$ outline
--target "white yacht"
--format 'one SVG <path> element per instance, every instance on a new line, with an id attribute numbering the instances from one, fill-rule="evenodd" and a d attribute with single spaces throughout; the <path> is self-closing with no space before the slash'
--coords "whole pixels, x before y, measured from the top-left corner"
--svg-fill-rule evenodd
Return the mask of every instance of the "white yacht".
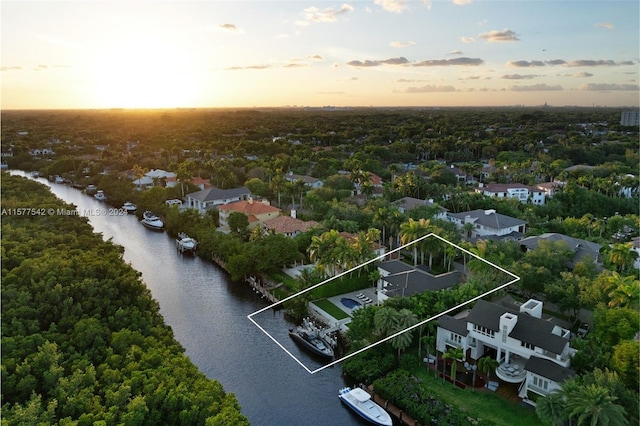
<path id="1" fill-rule="evenodd" d="M 355 412 L 368 421 L 376 425 L 385 426 L 391 426 L 393 425 L 391 417 L 381 406 L 371 400 L 370 394 L 361 388 L 355 388 L 345 387 L 339 391 L 339 397 L 343 403 L 344 403 Z"/>
<path id="2" fill-rule="evenodd" d="M 122 207 L 123 209 L 127 211 L 127 213 L 132 214 L 136 212 L 137 208 L 138 207 L 134 204 L 130 202 L 125 202 Z"/>
<path id="3" fill-rule="evenodd" d="M 163 221 L 153 213 L 150 211 L 144 211 L 143 218 L 140 222 L 146 227 L 153 230 L 159 231 L 163 231 L 164 225 Z"/>
<path id="4" fill-rule="evenodd" d="M 177 250 L 181 253 L 189 252 L 191 253 L 195 253 L 198 244 L 195 239 L 190 237 L 186 234 L 181 232 L 176 240 L 176 246 Z"/>
<path id="5" fill-rule="evenodd" d="M 106 199 L 106 195 L 105 195 L 103 190 L 97 190 L 94 196 L 98 201 L 105 201 Z"/>

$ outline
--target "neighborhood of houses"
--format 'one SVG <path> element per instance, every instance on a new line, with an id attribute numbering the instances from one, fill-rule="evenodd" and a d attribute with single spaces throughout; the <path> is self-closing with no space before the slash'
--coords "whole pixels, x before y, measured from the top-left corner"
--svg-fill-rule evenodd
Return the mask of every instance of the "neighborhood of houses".
<path id="1" fill-rule="evenodd" d="M 535 299 L 519 302 L 507 299 L 490 302 L 479 299 L 472 308 L 452 316 L 444 315 L 437 319 L 436 349 L 443 354 L 450 347 L 463 348 L 463 361 L 474 361 L 489 355 L 499 363 L 494 373 L 501 382 L 492 381 L 486 387 L 495 391 L 500 383 L 516 385 L 518 398 L 534 406 L 538 396 L 546 396 L 574 373 L 570 365 L 571 356 L 577 351 L 571 347 L 570 324 L 543 314 L 543 302 Z M 492 239 L 517 241 L 523 251 L 534 250 L 543 241 L 562 241 L 575 252 L 574 262 L 588 260 L 599 266 L 602 245 L 556 233 L 549 233 L 525 238 L 526 222 L 491 210 L 475 210 L 453 213 L 429 200 L 405 197 L 393 203 L 398 210 L 404 213 L 421 206 L 434 206 L 434 217 L 454 223 L 465 235 L 466 240 Z M 212 208 L 219 210 L 219 231 L 230 232 L 228 220 L 231 213 L 236 212 L 247 216 L 250 229 L 258 228 L 292 237 L 319 225 L 316 221 L 304 221 L 297 218 L 295 206 L 286 213 L 251 194 L 250 190 L 244 186 L 230 189 L 221 189 L 211 185 L 207 180 L 198 177 L 189 180 L 201 190 L 186 194 L 183 200 L 175 201 L 180 209 L 195 209 L 203 213 Z M 461 265 L 456 264 L 451 272 L 434 276 L 422 265 L 412 266 L 397 259 L 385 257 L 385 246 L 375 245 L 375 254 L 385 259 L 378 264 L 379 278 L 375 288 L 347 295 L 369 303 L 379 304 L 392 297 L 408 297 L 414 294 L 451 288 L 460 282 L 465 271 Z M 514 198 L 523 203 L 544 204 L 546 199 L 553 196 L 553 191 L 561 182 L 549 182 L 535 187 L 519 184 L 479 184 L 474 190 L 488 196 Z M 160 170 L 152 170 L 132 182 L 140 190 L 158 185 L 173 186 L 178 184 L 175 174 Z M 286 179 L 292 181 L 301 180 L 310 188 L 322 187 L 322 181 L 313 177 L 289 174 Z M 337 323 L 336 319 L 311 302 L 310 308 L 330 323 Z M 383 180 L 376 176 L 369 176 L 374 188 L 381 189 Z M 349 315 L 353 309 L 342 305 L 335 303 Z M 637 238 L 634 242 L 634 250 L 639 251 Z M 358 196 L 359 188 L 355 185 L 353 194 Z M 339 322 L 343 327 L 351 318 Z M 433 357 L 424 361 L 434 362 Z"/>

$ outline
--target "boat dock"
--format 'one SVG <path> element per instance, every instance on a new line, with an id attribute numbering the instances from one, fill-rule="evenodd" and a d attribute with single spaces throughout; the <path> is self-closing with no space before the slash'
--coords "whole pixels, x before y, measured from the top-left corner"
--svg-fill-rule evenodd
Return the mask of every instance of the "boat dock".
<path id="1" fill-rule="evenodd" d="M 280 302 L 278 298 L 272 294 L 270 290 L 277 288 L 284 284 L 281 283 L 273 287 L 268 288 L 262 285 L 259 279 L 250 275 L 246 280 L 252 288 L 255 291 L 272 303 Z"/>
<path id="2" fill-rule="evenodd" d="M 414 419 L 397 407 L 381 397 L 375 393 L 373 389 L 373 384 L 362 388 L 365 390 L 371 395 L 371 399 L 375 402 L 381 406 L 394 418 L 400 422 L 400 424 L 410 426 L 428 426 L 425 424 L 421 423 Z"/>

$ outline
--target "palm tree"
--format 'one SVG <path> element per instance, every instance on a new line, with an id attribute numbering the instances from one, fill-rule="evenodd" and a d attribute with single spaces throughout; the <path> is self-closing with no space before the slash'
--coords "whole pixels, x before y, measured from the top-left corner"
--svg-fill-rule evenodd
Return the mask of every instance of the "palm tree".
<path id="1" fill-rule="evenodd" d="M 385 244 L 386 242 L 386 229 L 390 226 L 391 218 L 392 211 L 390 207 L 380 207 L 375 213 L 373 217 L 373 223 L 378 227 L 382 228 L 382 243 Z"/>
<path id="2" fill-rule="evenodd" d="M 614 272 L 606 279 L 610 284 L 612 289 L 608 294 L 610 300 L 608 304 L 611 307 L 616 307 L 637 308 L 640 298 L 640 284 L 634 276 L 622 276 L 616 272 Z"/>
<path id="3" fill-rule="evenodd" d="M 491 377 L 491 371 L 493 371 L 499 366 L 499 362 L 495 359 L 488 356 L 484 356 L 478 360 L 478 367 L 483 373 L 487 374 L 487 381 L 490 381 Z"/>
<path id="4" fill-rule="evenodd" d="M 397 312 L 396 321 L 396 332 L 407 329 L 418 323 L 418 319 L 415 313 L 410 310 L 405 308 L 406 309 L 401 309 Z M 394 348 L 398 350 L 398 357 L 400 357 L 401 352 L 410 346 L 413 340 L 413 330 L 401 334 L 391 339 L 391 343 Z"/>
<path id="5" fill-rule="evenodd" d="M 593 426 L 600 425 L 628 425 L 629 423 L 625 417 L 626 413 L 623 407 L 614 403 L 617 398 L 610 395 L 607 388 L 593 384 L 584 387 L 580 387 L 567 396 L 566 407 L 570 418 L 577 417 L 578 425 L 588 424 Z"/>
<path id="6" fill-rule="evenodd" d="M 400 227 L 402 235 L 401 241 L 403 245 L 415 240 L 428 234 L 430 226 L 430 221 L 427 219 L 421 219 L 417 221 L 410 218 L 407 222 L 403 223 Z M 417 254 L 418 244 L 413 244 L 413 250 L 414 266 L 418 265 L 417 264 Z"/>
<path id="7" fill-rule="evenodd" d="M 451 359 L 451 376 L 453 387 L 455 388 L 456 375 L 457 369 L 457 360 L 462 358 L 464 355 L 463 349 L 460 347 L 453 348 L 449 348 L 446 353 L 443 354 L 442 359 Z"/>
<path id="8" fill-rule="evenodd" d="M 552 393 L 543 398 L 539 398 L 536 402 L 536 413 L 539 419 L 546 424 L 554 425 L 562 425 L 567 418 L 566 404 L 562 394 L 559 392 L 552 392 Z"/>
<path id="9" fill-rule="evenodd" d="M 632 242 L 628 243 L 624 243 L 614 244 L 610 250 L 608 254 L 608 260 L 617 267 L 617 271 L 620 273 L 626 272 L 633 263 L 637 257 L 637 253 L 631 249 L 634 247 Z"/>
<path id="10" fill-rule="evenodd" d="M 382 307 L 376 311 L 374 315 L 374 326 L 375 334 L 385 337 L 392 331 L 396 330 L 398 322 L 398 311 L 392 308 L 388 307 Z"/>

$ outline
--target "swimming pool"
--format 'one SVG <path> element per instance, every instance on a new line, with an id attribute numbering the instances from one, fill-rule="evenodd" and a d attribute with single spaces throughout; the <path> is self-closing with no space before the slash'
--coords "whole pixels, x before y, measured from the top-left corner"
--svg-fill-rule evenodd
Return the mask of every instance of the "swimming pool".
<path id="1" fill-rule="evenodd" d="M 360 306 L 362 305 L 357 301 L 350 298 L 341 298 L 340 302 L 346 307 L 350 309 L 353 309 Z"/>

